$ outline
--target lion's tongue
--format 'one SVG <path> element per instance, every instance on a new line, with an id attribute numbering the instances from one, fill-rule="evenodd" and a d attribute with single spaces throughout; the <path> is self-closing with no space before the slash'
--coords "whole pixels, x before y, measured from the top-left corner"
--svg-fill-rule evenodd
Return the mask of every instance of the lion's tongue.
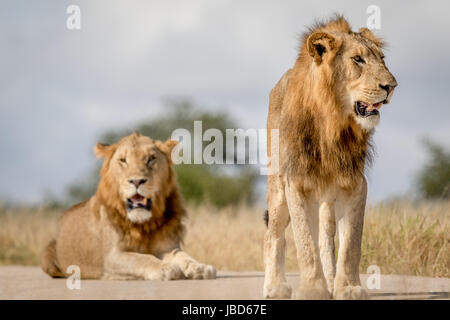
<path id="1" fill-rule="evenodd" d="M 142 203 L 144 202 L 144 197 L 138 194 L 135 195 L 129 199 L 135 204 Z"/>

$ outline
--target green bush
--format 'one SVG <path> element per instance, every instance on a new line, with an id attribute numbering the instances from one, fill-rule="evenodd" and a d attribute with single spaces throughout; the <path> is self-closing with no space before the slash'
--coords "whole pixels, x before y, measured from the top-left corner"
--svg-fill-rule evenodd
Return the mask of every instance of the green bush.
<path id="1" fill-rule="evenodd" d="M 450 152 L 445 150 L 443 147 L 429 140 L 424 140 L 424 145 L 427 150 L 429 155 L 429 159 L 428 161 L 419 173 L 417 180 L 419 193 L 423 198 L 430 199 L 450 199 Z"/>

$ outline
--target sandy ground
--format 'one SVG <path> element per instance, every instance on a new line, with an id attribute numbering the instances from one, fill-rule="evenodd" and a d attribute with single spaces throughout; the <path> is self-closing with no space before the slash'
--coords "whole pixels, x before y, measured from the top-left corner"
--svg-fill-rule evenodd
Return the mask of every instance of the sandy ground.
<path id="1" fill-rule="evenodd" d="M 263 273 L 259 272 L 219 272 L 216 280 L 147 281 L 130 281 L 82 280 L 80 289 L 69 290 L 66 285 L 66 279 L 52 279 L 45 274 L 37 267 L 6 266 L 0 268 L 0 299 L 223 299 L 227 300 L 238 299 L 262 299 Z M 450 299 L 450 279 L 389 275 L 381 275 L 380 290 L 369 290 L 371 299 Z M 298 280 L 297 274 L 288 274 L 288 280 L 294 287 Z M 367 276 L 361 275 L 362 284 L 365 285 Z"/>

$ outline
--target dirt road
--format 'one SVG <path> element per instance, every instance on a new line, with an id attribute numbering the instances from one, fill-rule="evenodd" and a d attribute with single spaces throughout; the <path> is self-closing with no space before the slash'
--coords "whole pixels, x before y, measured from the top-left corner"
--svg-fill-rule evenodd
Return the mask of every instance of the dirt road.
<path id="1" fill-rule="evenodd" d="M 37 267 L 6 266 L 0 268 L 0 299 L 223 299 L 227 300 L 236 299 L 262 299 L 263 273 L 259 272 L 218 272 L 218 279 L 212 280 L 149 281 L 120 281 L 82 280 L 80 289 L 69 290 L 66 285 L 66 279 L 52 279 L 45 274 Z M 450 299 L 450 279 L 387 275 L 381 275 L 380 289 L 369 290 L 372 299 Z M 288 274 L 288 281 L 295 287 L 299 277 L 295 274 Z M 361 275 L 362 285 L 366 285 L 367 276 Z"/>

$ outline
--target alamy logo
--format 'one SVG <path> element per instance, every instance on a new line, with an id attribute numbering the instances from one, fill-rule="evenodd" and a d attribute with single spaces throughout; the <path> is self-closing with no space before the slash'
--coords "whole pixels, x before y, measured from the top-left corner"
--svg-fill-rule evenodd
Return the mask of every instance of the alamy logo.
<path id="1" fill-rule="evenodd" d="M 256 165 L 261 165 L 260 172 L 261 175 L 269 175 L 277 173 L 279 168 L 279 129 L 272 129 L 270 135 L 270 146 L 271 156 L 267 158 L 264 147 L 267 143 L 266 129 L 225 129 L 225 138 L 221 130 L 214 128 L 210 128 L 203 132 L 202 121 L 194 121 L 193 139 L 190 131 L 182 128 L 174 130 L 170 138 L 180 142 L 173 150 L 171 156 L 174 164 L 236 164 L 241 165 L 245 164 Z"/>
<path id="2" fill-rule="evenodd" d="M 81 10 L 79 6 L 77 5 L 69 5 L 66 10 L 66 13 L 71 15 L 67 18 L 66 23 L 66 25 L 67 29 L 72 30 L 80 30 L 81 28 Z"/>
<path id="3" fill-rule="evenodd" d="M 373 29 L 380 30 L 381 28 L 381 10 L 379 6 L 375 5 L 371 5 L 367 7 L 366 13 L 371 15 L 367 18 L 367 20 L 366 24 L 368 29 L 375 30 Z"/>
<path id="4" fill-rule="evenodd" d="M 366 281 L 366 285 L 368 289 L 372 290 L 377 289 L 378 291 L 381 287 L 381 271 L 379 266 L 375 265 L 370 265 L 367 269 L 367 274 L 369 275 Z"/>
<path id="5" fill-rule="evenodd" d="M 66 273 L 71 275 L 67 277 L 66 283 L 66 287 L 70 290 L 80 290 L 81 288 L 81 274 L 80 267 L 76 265 L 71 265 L 67 268 Z"/>

